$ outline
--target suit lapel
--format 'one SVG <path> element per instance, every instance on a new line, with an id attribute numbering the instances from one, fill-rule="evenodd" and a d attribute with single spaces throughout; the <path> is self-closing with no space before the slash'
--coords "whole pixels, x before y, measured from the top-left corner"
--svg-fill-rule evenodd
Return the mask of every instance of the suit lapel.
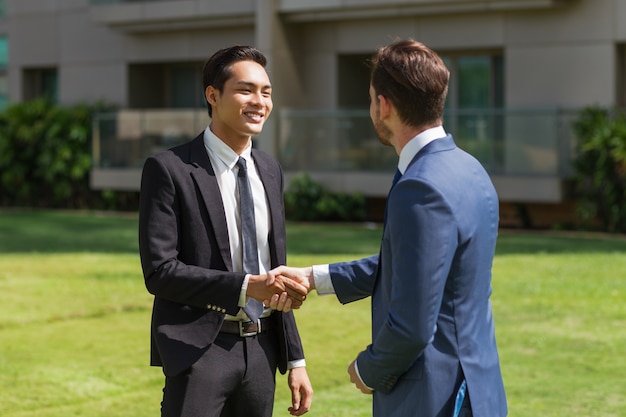
<path id="1" fill-rule="evenodd" d="M 215 234 L 220 253 L 228 270 L 232 271 L 232 260 L 231 258 L 227 225 L 221 195 L 213 167 L 212 166 L 204 144 L 203 134 L 201 134 L 191 142 L 189 160 L 194 167 L 191 171 L 191 175 L 198 187 L 199 192 L 209 214 L 209 218 Z"/>
<path id="2" fill-rule="evenodd" d="M 261 180 L 264 186 L 270 215 L 270 249 L 272 260 L 272 265 L 276 265 L 283 262 L 285 254 L 277 254 L 276 251 L 280 248 L 285 247 L 285 236 L 283 232 L 279 232 L 278 227 L 284 224 L 282 205 L 283 198 L 280 178 L 276 177 L 275 170 L 272 170 L 266 157 L 261 153 L 253 149 L 252 156 L 255 162 Z"/>

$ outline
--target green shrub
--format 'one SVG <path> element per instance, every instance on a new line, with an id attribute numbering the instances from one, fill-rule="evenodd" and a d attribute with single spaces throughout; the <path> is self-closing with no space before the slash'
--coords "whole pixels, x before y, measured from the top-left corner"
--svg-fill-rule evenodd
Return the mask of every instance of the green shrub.
<path id="1" fill-rule="evenodd" d="M 598 220 L 605 231 L 612 232 L 626 232 L 626 120 L 625 114 L 616 110 L 611 111 L 597 107 L 590 107 L 583 110 L 574 124 L 574 130 L 579 140 L 577 152 L 574 161 L 575 172 L 574 179 L 575 190 L 578 198 L 578 211 L 583 221 Z"/>
<path id="2" fill-rule="evenodd" d="M 333 193 L 326 189 L 320 184 L 312 180 L 308 174 L 302 173 L 293 178 L 285 194 L 286 217 L 290 220 L 301 221 L 361 221 L 365 219 L 366 212 L 365 199 L 361 194 Z"/>
<path id="3" fill-rule="evenodd" d="M 92 119 L 94 112 L 105 108 L 100 104 L 92 106 L 81 104 L 68 107 L 57 106 L 44 99 L 10 105 L 0 115 L 0 205 L 57 208 L 109 208 L 119 206 L 117 194 L 96 192 L 91 190 L 89 184 L 89 176 L 92 164 L 91 153 Z M 120 194 L 123 201 L 127 196 Z"/>

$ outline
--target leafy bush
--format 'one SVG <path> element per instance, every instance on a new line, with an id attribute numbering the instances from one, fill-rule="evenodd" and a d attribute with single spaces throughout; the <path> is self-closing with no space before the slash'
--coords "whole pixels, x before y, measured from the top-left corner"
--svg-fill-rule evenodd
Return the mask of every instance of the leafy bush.
<path id="1" fill-rule="evenodd" d="M 365 198 L 361 195 L 357 193 L 350 194 L 344 193 L 332 193 L 316 182 L 311 179 L 309 175 L 305 173 L 301 173 L 293 178 L 285 195 L 286 216 L 288 220 L 305 221 L 360 221 L 364 220 L 366 215 Z"/>
<path id="2" fill-rule="evenodd" d="M 611 111 L 597 107 L 590 107 L 583 110 L 574 124 L 574 130 L 579 140 L 577 152 L 574 162 L 575 170 L 574 180 L 575 190 L 579 199 L 578 210 L 580 215 L 584 221 L 598 220 L 605 231 L 612 232 L 626 232 L 626 164 L 626 119 L 625 114 L 616 110 Z"/>
<path id="3" fill-rule="evenodd" d="M 0 114 L 0 205 L 57 208 L 103 208 L 120 207 L 120 200 L 124 205 L 133 204 L 126 195 L 109 192 L 95 192 L 89 188 L 89 176 L 92 163 L 91 154 L 92 117 L 94 112 L 105 108 L 101 104 L 93 106 L 82 104 L 69 107 L 56 106 L 45 99 L 11 105 Z"/>

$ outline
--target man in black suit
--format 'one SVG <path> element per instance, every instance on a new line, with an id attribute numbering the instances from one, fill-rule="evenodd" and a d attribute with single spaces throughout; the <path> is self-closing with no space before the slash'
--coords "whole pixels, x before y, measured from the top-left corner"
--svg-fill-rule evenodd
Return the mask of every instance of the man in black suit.
<path id="1" fill-rule="evenodd" d="M 243 45 L 218 50 L 204 65 L 203 85 L 211 121 L 207 129 L 192 141 L 148 158 L 143 168 L 140 199 L 139 236 L 140 255 L 146 287 L 154 296 L 152 322 L 151 365 L 163 367 L 165 382 L 161 412 L 163 417 L 271 417 L 275 390 L 275 371 L 289 372 L 288 383 L 292 392 L 293 403 L 289 410 L 292 415 L 302 415 L 310 409 L 312 389 L 305 367 L 303 350 L 293 314 L 273 311 L 261 303 L 273 297 L 288 297 L 294 307 L 299 307 L 307 290 L 288 280 L 266 284 L 266 271 L 286 262 L 282 169 L 272 157 L 251 147 L 251 136 L 259 134 L 272 109 L 271 85 L 265 69 L 266 59 L 258 50 Z M 246 233 L 242 233 L 243 204 L 240 188 L 250 188 L 254 205 L 255 255 L 258 270 L 246 270 L 245 248 Z M 238 181 L 244 171 L 250 186 L 243 187 Z"/>

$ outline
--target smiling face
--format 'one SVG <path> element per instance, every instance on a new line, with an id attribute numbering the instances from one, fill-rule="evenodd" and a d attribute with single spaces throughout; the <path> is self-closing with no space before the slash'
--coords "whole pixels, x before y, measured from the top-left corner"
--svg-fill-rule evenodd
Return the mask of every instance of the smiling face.
<path id="1" fill-rule="evenodd" d="M 247 147 L 252 136 L 261 133 L 263 126 L 273 107 L 271 95 L 272 90 L 269 78 L 263 66 L 253 61 L 246 60 L 233 63 L 230 67 L 231 76 L 226 80 L 222 92 L 209 85 L 205 91 L 207 101 L 212 107 L 211 131 L 238 153 Z"/>

